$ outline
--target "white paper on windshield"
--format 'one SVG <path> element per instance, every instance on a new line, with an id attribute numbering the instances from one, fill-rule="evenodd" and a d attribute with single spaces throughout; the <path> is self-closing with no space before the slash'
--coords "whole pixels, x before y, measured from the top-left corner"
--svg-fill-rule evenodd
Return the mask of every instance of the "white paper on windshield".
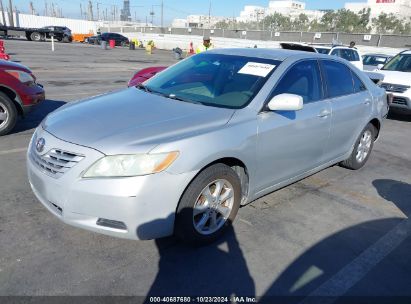
<path id="1" fill-rule="evenodd" d="M 249 62 L 241 68 L 238 72 L 238 73 L 243 74 L 255 75 L 256 76 L 265 77 L 276 67 L 275 65 L 260 63 L 253 62 Z"/>

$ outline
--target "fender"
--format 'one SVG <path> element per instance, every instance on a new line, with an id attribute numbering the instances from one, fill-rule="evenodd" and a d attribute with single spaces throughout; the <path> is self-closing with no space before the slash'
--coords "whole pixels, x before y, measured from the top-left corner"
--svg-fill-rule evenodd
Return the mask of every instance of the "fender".
<path id="1" fill-rule="evenodd" d="M 15 90 L 10 87 L 3 84 L 0 84 L 0 89 L 3 88 L 4 88 L 13 92 L 16 97 L 13 100 L 18 109 L 19 113 L 23 116 L 24 116 L 24 108 L 23 103 L 19 95 Z"/>

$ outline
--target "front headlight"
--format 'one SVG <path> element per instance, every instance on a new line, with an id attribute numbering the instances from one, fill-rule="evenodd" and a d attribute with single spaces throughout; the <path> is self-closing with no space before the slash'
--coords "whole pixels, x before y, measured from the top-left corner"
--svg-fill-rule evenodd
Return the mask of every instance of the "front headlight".
<path id="1" fill-rule="evenodd" d="M 102 158 L 95 163 L 87 170 L 83 176 L 85 178 L 108 177 L 128 177 L 146 175 L 161 172 L 170 166 L 180 154 L 177 152 L 169 152 L 171 153 L 149 154 L 123 155 L 106 156 Z"/>
<path id="2" fill-rule="evenodd" d="M 17 79 L 22 83 L 28 84 L 29 85 L 34 83 L 35 81 L 34 77 L 30 74 L 23 71 L 17 70 L 6 70 L 5 72 Z"/>

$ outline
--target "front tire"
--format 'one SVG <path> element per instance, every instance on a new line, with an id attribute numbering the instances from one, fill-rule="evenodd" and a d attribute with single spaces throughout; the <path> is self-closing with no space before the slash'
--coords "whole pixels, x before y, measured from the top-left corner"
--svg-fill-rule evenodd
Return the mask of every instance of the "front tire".
<path id="1" fill-rule="evenodd" d="M 241 200 L 241 183 L 239 177 L 233 169 L 226 165 L 222 164 L 215 164 L 202 171 L 190 184 L 181 198 L 176 215 L 175 233 L 177 237 L 188 243 L 196 245 L 207 244 L 214 241 L 221 236 L 228 226 L 231 225 L 239 209 Z"/>
<path id="2" fill-rule="evenodd" d="M 12 100 L 6 95 L 4 93 L 0 92 L 0 136 L 2 136 L 8 134 L 14 127 L 16 125 L 18 114 L 16 107 Z"/>
<path id="3" fill-rule="evenodd" d="M 348 159 L 344 161 L 339 164 L 343 167 L 353 170 L 357 170 L 363 167 L 367 161 L 372 151 L 377 132 L 376 128 L 370 123 L 362 130 L 362 131 L 359 137 L 356 142 L 353 151 Z"/>

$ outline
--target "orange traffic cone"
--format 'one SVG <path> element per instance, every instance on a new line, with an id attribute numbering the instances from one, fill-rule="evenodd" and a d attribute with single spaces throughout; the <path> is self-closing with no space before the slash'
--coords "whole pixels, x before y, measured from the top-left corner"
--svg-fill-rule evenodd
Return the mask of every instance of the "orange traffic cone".
<path id="1" fill-rule="evenodd" d="M 188 57 L 195 54 L 194 48 L 193 46 L 193 42 L 190 42 L 189 47 L 187 52 L 186 57 Z"/>

